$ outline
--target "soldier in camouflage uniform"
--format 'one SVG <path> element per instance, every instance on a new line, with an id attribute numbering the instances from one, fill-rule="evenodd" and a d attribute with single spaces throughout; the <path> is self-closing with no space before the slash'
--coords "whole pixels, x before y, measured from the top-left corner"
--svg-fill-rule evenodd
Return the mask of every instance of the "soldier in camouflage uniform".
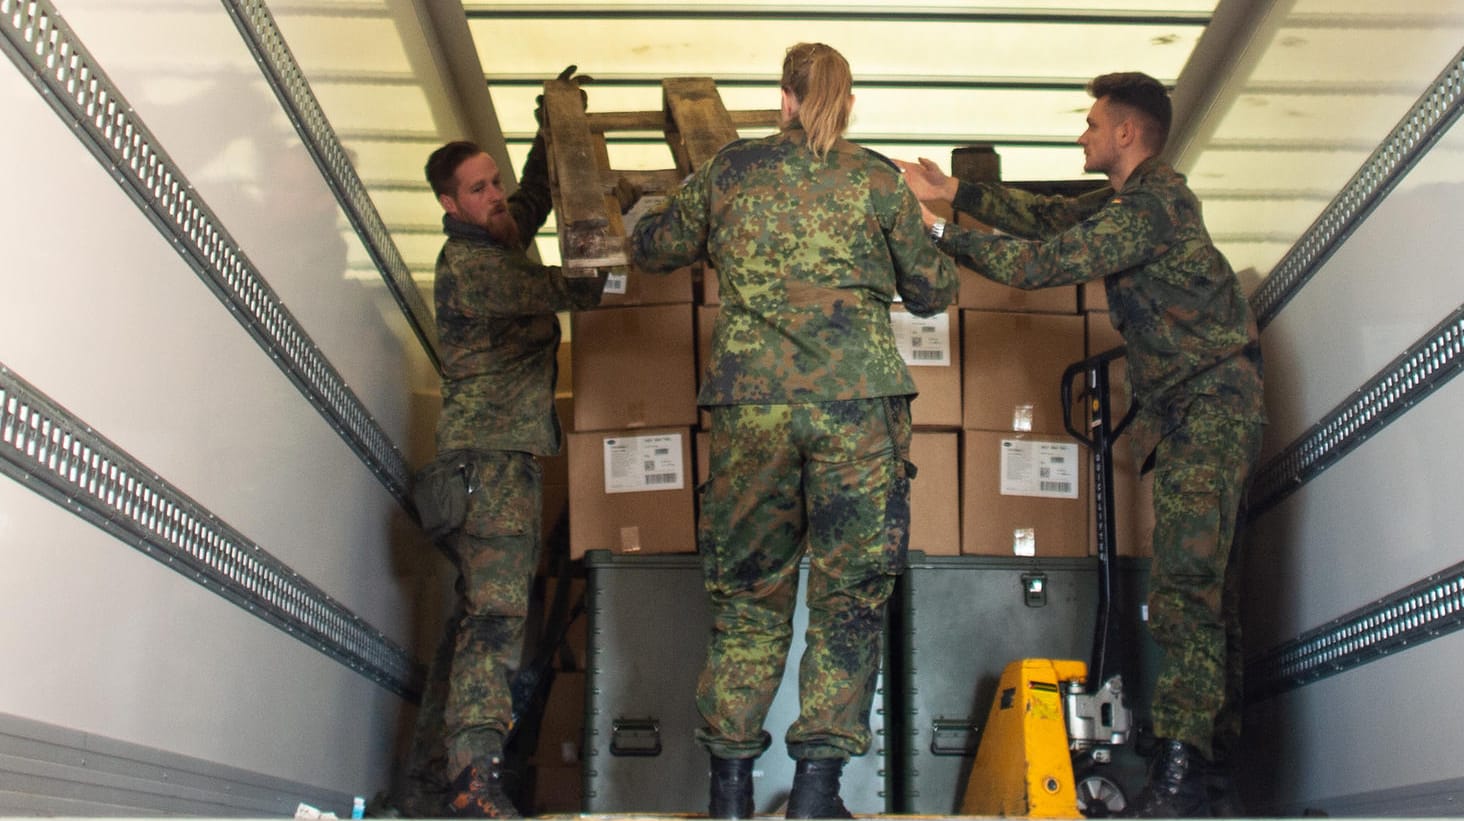
<path id="1" fill-rule="evenodd" d="M 707 661 L 698 683 L 697 704 L 706 724 L 697 737 L 712 755 L 711 816 L 750 818 L 752 761 L 771 744 L 762 726 L 787 662 L 801 556 L 809 555 L 807 647 L 799 667 L 800 716 L 786 733 L 787 748 L 797 763 L 787 817 L 849 817 L 837 791 L 847 757 L 866 753 L 886 603 L 905 561 L 909 512 L 909 401 L 916 389 L 895 345 L 888 311 L 897 294 L 918 317 L 943 311 L 958 289 L 954 264 L 936 250 L 922 228 L 919 207 L 890 161 L 842 139 L 852 101 L 848 64 L 825 44 L 801 44 L 787 51 L 782 82 L 783 129 L 771 137 L 732 142 L 684 182 L 663 211 L 641 219 L 630 243 L 638 267 L 661 272 L 706 259 L 718 270 L 721 304 L 699 404 L 711 410 L 709 479 L 701 488 L 698 543 L 714 620 Z"/>
<path id="2" fill-rule="evenodd" d="M 1200 203 L 1177 172 L 1158 157 L 1167 136 L 1172 112 L 1166 89 L 1154 79 L 1134 72 L 1098 76 L 1088 87 L 1095 100 L 1081 138 L 1087 171 L 1107 174 L 1112 189 L 1077 198 L 1038 196 L 998 185 L 957 182 L 928 160 L 901 164 L 912 190 L 923 200 L 943 200 L 1007 235 L 950 227 L 926 210 L 926 220 L 940 248 L 988 279 L 1027 289 L 1103 280 L 1113 323 L 1125 339 L 1129 374 L 1139 412 L 1131 429 L 1136 459 L 1154 467 L 1155 526 L 1148 627 L 1164 655 L 1153 699 L 1154 729 L 1162 741 L 1148 783 L 1134 810 L 1141 818 L 1209 815 L 1203 780 L 1224 709 L 1236 715 L 1239 633 L 1231 552 L 1244 490 L 1259 453 L 1263 421 L 1260 348 L 1257 327 L 1235 274 L 1211 241 L 1202 221 Z"/>
<path id="3" fill-rule="evenodd" d="M 604 277 L 566 278 L 559 267 L 537 264 L 525 252 L 552 208 L 542 134 L 533 143 L 517 192 L 506 198 L 495 161 L 471 142 L 454 142 L 441 147 L 429 158 L 425 172 L 444 209 L 445 242 L 437 261 L 435 285 L 436 318 L 443 358 L 442 409 L 437 431 L 436 475 L 467 493 L 463 521 L 438 540 L 458 568 L 458 605 L 431 679 L 448 681 L 440 724 L 431 701 L 444 689 L 430 681 L 414 744 L 416 767 L 434 758 L 434 746 L 446 745 L 447 806 L 416 806 L 407 809 L 430 815 L 517 817 L 499 782 L 502 748 L 511 724 L 510 680 L 521 656 L 529 587 L 539 554 L 542 478 L 536 457 L 555 455 L 561 447 L 561 430 L 554 405 L 560 325 L 555 312 L 595 308 L 604 289 Z"/>

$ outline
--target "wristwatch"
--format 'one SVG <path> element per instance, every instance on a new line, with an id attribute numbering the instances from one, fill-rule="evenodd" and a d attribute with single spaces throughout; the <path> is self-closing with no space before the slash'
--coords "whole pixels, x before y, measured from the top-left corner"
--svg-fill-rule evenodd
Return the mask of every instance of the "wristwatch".
<path id="1" fill-rule="evenodd" d="M 942 238 L 947 222 L 944 218 L 938 218 L 931 226 L 929 230 L 929 234 L 932 240 L 938 241 Z"/>

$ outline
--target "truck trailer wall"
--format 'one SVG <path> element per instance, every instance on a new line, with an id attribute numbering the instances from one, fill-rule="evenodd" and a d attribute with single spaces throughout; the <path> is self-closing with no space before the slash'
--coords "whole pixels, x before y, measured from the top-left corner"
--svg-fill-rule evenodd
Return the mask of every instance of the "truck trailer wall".
<path id="1" fill-rule="evenodd" d="M 0 813 L 113 814 L 135 808 L 196 814 L 289 814 L 301 800 L 345 815 L 352 797 L 385 790 L 420 678 L 419 637 L 436 631 L 425 611 L 442 569 L 411 524 L 404 493 L 411 468 L 430 456 L 436 382 L 431 356 L 382 282 L 348 274 L 348 260 L 367 258 L 339 203 L 263 76 L 224 5 L 206 0 L 163 4 L 142 15 L 110 2 L 55 2 L 62 17 L 33 23 L 37 43 L 70 43 L 69 55 L 52 66 L 92 108 L 89 124 L 58 110 L 53 87 L 13 53 L 0 63 L 0 152 L 8 158 L 0 208 L 0 416 L 3 420 L 0 511 Z M 124 183 L 140 167 L 154 184 L 150 195 Z M 200 235 L 210 253 L 186 259 L 183 250 Z M 114 140 L 112 156 L 98 150 L 88 131 Z M 6 3 L 8 25 L 30 4 Z"/>
<path id="2" fill-rule="evenodd" d="M 1456 379 L 1464 334 L 1464 236 L 1457 216 L 1464 207 L 1464 126 L 1458 124 L 1461 53 L 1334 203 L 1332 209 L 1297 246 L 1328 247 L 1289 300 L 1253 299 L 1262 314 L 1268 415 L 1267 444 L 1251 499 L 1254 514 L 1247 541 L 1247 682 L 1252 698 L 1246 718 L 1246 787 L 1255 811 L 1267 814 L 1457 814 L 1464 787 L 1456 752 L 1464 718 L 1447 695 L 1449 683 L 1464 674 L 1464 637 L 1455 631 L 1464 608 L 1464 510 L 1458 490 L 1464 480 L 1464 437 L 1459 424 L 1464 386 Z"/>

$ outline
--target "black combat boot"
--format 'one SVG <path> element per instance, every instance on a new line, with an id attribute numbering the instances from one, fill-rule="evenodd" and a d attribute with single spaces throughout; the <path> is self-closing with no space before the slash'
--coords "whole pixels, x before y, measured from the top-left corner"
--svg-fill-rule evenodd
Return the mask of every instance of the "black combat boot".
<path id="1" fill-rule="evenodd" d="M 502 788 L 502 756 L 494 755 L 476 759 L 459 774 L 449 789 L 449 798 L 445 813 L 449 817 L 474 818 L 496 818 L 513 819 L 521 817 Z"/>
<path id="2" fill-rule="evenodd" d="M 1179 740 L 1162 740 L 1150 768 L 1148 782 L 1130 812 L 1128 817 L 1141 818 L 1185 818 L 1209 816 L 1209 797 L 1206 783 L 1208 763 L 1200 751 L 1194 746 Z"/>
<path id="3" fill-rule="evenodd" d="M 836 758 L 826 759 L 801 759 L 797 761 L 794 778 L 788 800 L 786 819 L 847 819 L 853 817 L 839 797 L 840 779 L 845 760 Z"/>
<path id="4" fill-rule="evenodd" d="M 709 814 L 710 819 L 749 819 L 754 815 L 752 772 L 754 758 L 727 759 L 711 756 Z"/>

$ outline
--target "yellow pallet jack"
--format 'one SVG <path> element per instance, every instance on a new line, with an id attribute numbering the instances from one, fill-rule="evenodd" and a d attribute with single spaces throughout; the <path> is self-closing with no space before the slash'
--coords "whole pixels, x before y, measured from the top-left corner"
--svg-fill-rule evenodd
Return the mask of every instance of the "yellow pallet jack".
<path id="1" fill-rule="evenodd" d="M 1040 659 L 1010 661 L 1001 675 L 961 804 L 961 814 L 1055 818 L 1106 817 L 1120 813 L 1128 802 L 1119 783 L 1103 774 L 1100 766 L 1111 762 L 1114 749 L 1129 742 L 1133 715 L 1126 704 L 1118 651 L 1120 633 L 1115 614 L 1119 580 L 1114 540 L 1112 443 L 1133 419 L 1137 406 L 1131 405 L 1121 422 L 1111 425 L 1108 364 L 1126 355 L 1122 345 L 1069 366 L 1064 374 L 1061 392 L 1066 430 L 1090 449 L 1094 460 L 1094 493 L 1097 516 L 1098 610 L 1091 661 Z M 1074 380 L 1085 376 L 1089 434 L 1077 430 L 1072 419 Z"/>

